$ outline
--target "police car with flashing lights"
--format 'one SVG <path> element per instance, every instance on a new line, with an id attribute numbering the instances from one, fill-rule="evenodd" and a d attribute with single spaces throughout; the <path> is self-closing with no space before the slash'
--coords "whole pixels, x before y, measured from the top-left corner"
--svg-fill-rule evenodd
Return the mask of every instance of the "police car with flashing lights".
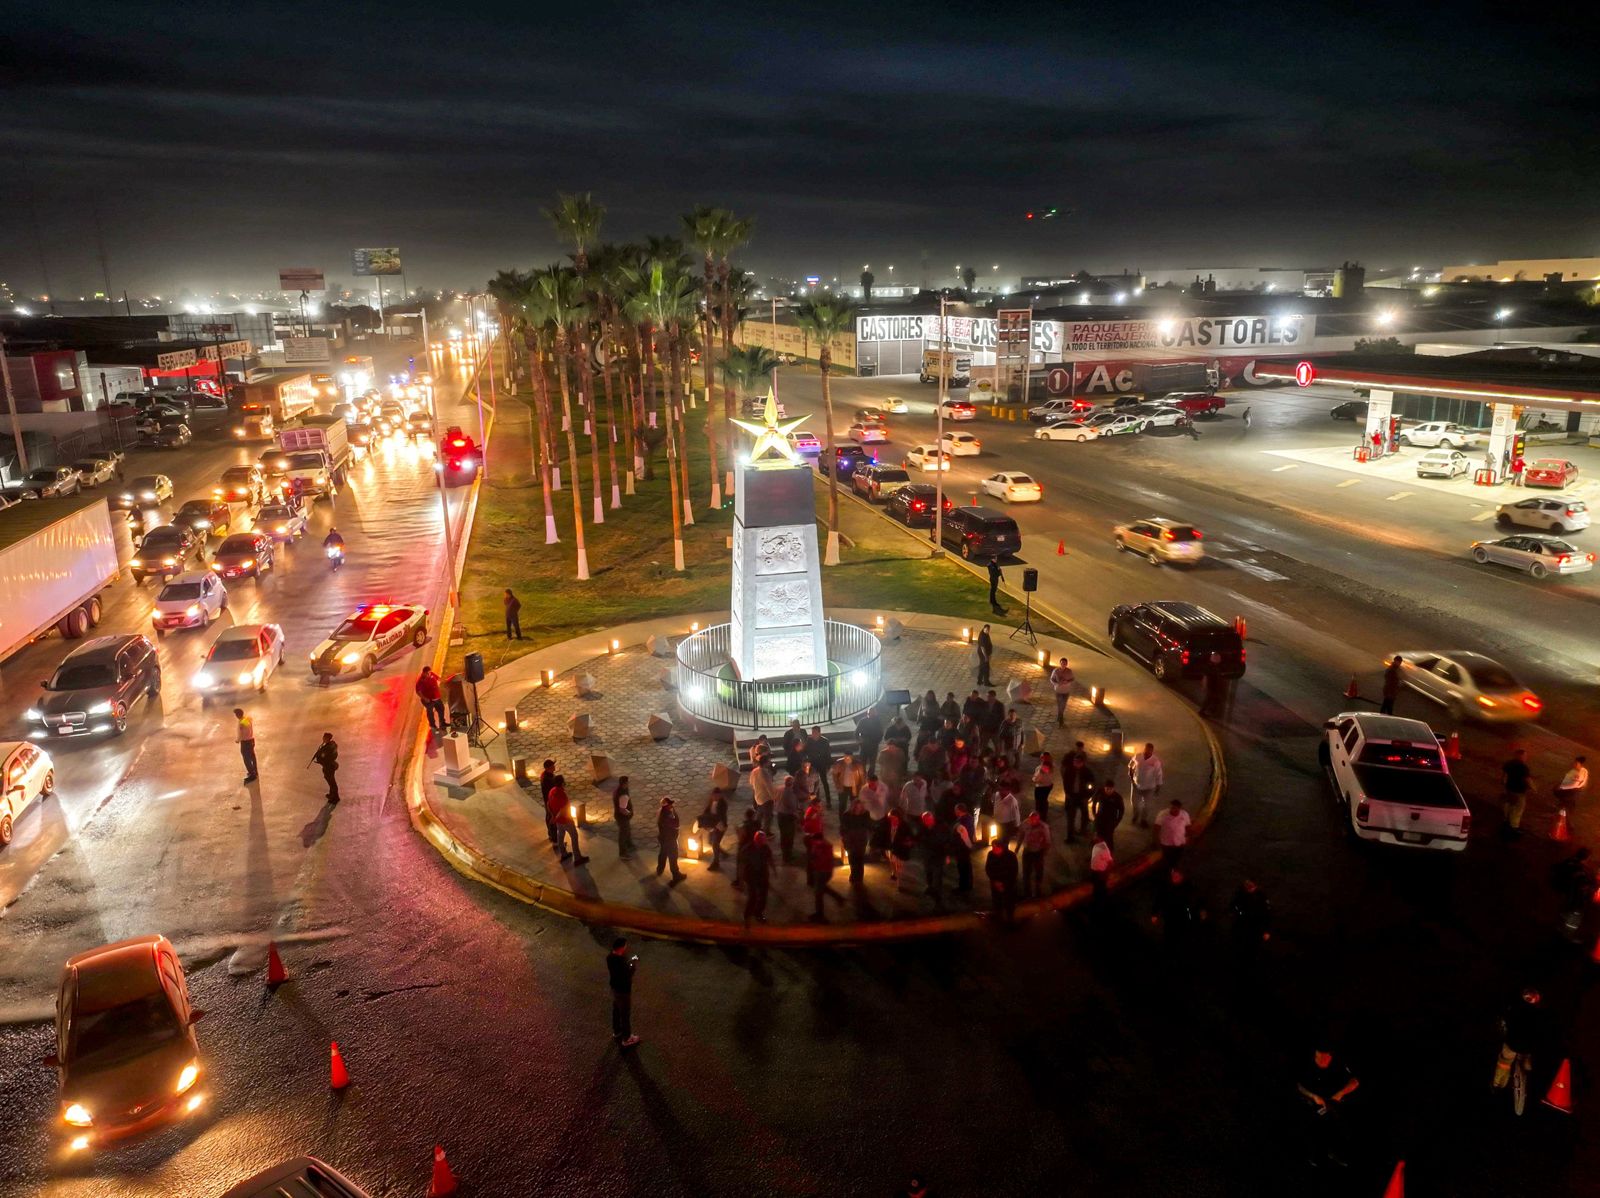
<path id="1" fill-rule="evenodd" d="M 427 638 L 426 624 L 428 611 L 420 606 L 373 603 L 357 607 L 333 633 L 310 653 L 310 669 L 322 681 L 345 675 L 370 676 L 380 661 L 390 655 L 425 643 Z"/>

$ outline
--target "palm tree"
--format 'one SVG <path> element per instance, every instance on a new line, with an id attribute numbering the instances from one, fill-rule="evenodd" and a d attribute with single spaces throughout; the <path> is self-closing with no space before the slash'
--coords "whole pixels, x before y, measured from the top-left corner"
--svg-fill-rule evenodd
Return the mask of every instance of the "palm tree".
<path id="1" fill-rule="evenodd" d="M 643 400 L 648 404 L 658 388 L 659 371 L 656 338 L 665 323 L 670 305 L 665 299 L 668 289 L 666 279 L 667 267 L 658 259 L 647 257 L 643 263 L 629 267 L 628 273 L 635 281 L 635 287 L 626 302 L 625 311 L 636 326 L 640 349 Z M 669 415 L 666 432 L 670 494 L 670 508 L 674 546 L 674 569 L 681 572 L 686 568 L 683 535 L 683 510 L 680 504 L 679 476 L 676 463 L 677 445 L 673 421 Z"/>
<path id="2" fill-rule="evenodd" d="M 621 508 L 621 489 L 618 482 L 617 451 L 618 435 L 612 379 L 612 366 L 619 343 L 615 321 L 617 298 L 612 289 L 614 278 L 614 265 L 620 247 L 608 244 L 599 247 L 590 262 L 591 269 L 587 281 L 587 287 L 593 299 L 597 333 L 598 363 L 607 409 L 607 455 L 611 494 L 612 509 Z M 628 493 L 634 493 L 630 471 Z"/>
<path id="3" fill-rule="evenodd" d="M 669 420 L 676 426 L 684 524 L 695 524 L 689 477 L 686 427 L 684 419 L 684 399 L 687 383 L 683 370 L 697 313 L 696 284 L 686 265 L 674 264 L 674 268 L 664 273 L 657 303 L 657 312 L 666 341 L 671 369 L 671 388 L 668 404 Z"/>
<path id="4" fill-rule="evenodd" d="M 570 388 L 566 352 L 578 327 L 587 323 L 588 313 L 576 273 L 569 268 L 553 265 L 536 275 L 536 282 L 547 308 L 562 395 L 563 423 L 568 448 L 577 553 L 577 580 L 589 579 L 580 492 L 581 484 L 575 434 L 570 416 Z"/>
<path id="5" fill-rule="evenodd" d="M 499 309 L 501 326 L 507 330 L 507 344 L 513 354 L 519 353 L 526 363 L 532 363 L 536 356 L 534 348 L 546 319 L 532 272 L 502 271 L 487 286 Z M 558 543 L 559 539 L 553 509 L 552 486 L 552 456 L 549 451 L 550 412 L 546 377 L 541 363 L 526 366 L 534 384 L 532 397 L 521 401 L 529 408 L 530 470 L 540 479 L 544 516 L 546 544 Z"/>
<path id="6" fill-rule="evenodd" d="M 711 416 L 713 365 L 713 327 L 717 256 L 722 251 L 731 215 L 723 210 L 701 205 L 681 218 L 685 238 L 701 252 L 703 260 L 700 326 L 703 332 L 702 362 L 707 410 L 706 435 L 709 450 L 710 506 L 714 511 L 721 507 L 723 490 L 717 467 L 717 436 Z M 729 414 L 725 408 L 723 435 L 727 437 L 730 427 L 727 422 Z"/>
<path id="7" fill-rule="evenodd" d="M 740 301 L 749 294 L 748 277 L 743 271 L 738 272 L 736 293 L 730 260 L 731 254 L 750 240 L 754 226 L 753 218 L 739 218 L 728 212 L 724 220 L 718 267 L 718 288 L 721 294 L 718 309 L 723 355 L 731 353 L 734 329 L 743 306 Z M 725 386 L 723 395 L 725 428 L 732 429 L 729 425 L 733 415 L 733 397 Z M 730 464 L 725 479 L 725 488 L 731 491 L 733 484 Z"/>
<path id="8" fill-rule="evenodd" d="M 543 213 L 555 231 L 573 243 L 575 273 L 581 285 L 587 285 L 589 274 L 588 248 L 596 241 L 606 210 L 588 194 L 558 194 L 556 205 Z M 589 305 L 585 304 L 582 323 L 568 335 L 576 363 L 579 405 L 583 412 L 590 445 L 593 498 L 593 523 L 604 523 L 598 443 L 598 430 L 589 355 Z"/>
<path id="9" fill-rule="evenodd" d="M 977 275 L 976 269 L 970 265 L 962 269 L 961 276 L 965 290 L 970 297 L 974 289 Z"/>
<path id="10" fill-rule="evenodd" d="M 797 313 L 796 324 L 818 342 L 825 416 L 825 452 L 829 466 L 828 537 L 824 565 L 839 564 L 839 540 L 837 483 L 838 472 L 835 454 L 835 431 L 830 382 L 832 340 L 850 328 L 854 317 L 854 307 L 846 301 L 812 301 L 802 304 Z"/>
<path id="11" fill-rule="evenodd" d="M 719 371 L 725 383 L 736 390 L 742 399 L 760 392 L 763 382 L 769 382 L 780 361 L 774 352 L 765 346 L 737 347 L 719 363 Z"/>

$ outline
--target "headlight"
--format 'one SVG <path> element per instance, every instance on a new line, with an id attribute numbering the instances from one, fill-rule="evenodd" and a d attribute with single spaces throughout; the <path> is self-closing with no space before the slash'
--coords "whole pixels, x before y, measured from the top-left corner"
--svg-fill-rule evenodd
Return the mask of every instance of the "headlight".
<path id="1" fill-rule="evenodd" d="M 163 564 L 167 566 L 172 566 L 176 564 L 176 559 L 172 557 L 163 558 Z"/>
<path id="2" fill-rule="evenodd" d="M 140 497 L 147 500 L 153 500 L 157 497 L 153 491 L 145 491 L 147 492 L 142 492 Z"/>
<path id="3" fill-rule="evenodd" d="M 211 566 L 212 569 L 219 572 L 223 571 L 223 566 L 219 563 L 213 562 Z"/>
<path id="4" fill-rule="evenodd" d="M 199 604 L 190 604 L 185 613 L 187 617 L 192 618 L 198 617 L 203 610 Z"/>
<path id="5" fill-rule="evenodd" d="M 254 561 L 245 561 L 240 563 L 240 569 L 245 570 L 253 569 L 255 565 Z"/>
<path id="6" fill-rule="evenodd" d="M 211 689 L 215 684 L 215 678 L 211 673 L 203 671 L 194 676 L 194 684 L 197 688 L 204 689 Z"/>
<path id="7" fill-rule="evenodd" d="M 78 1127 L 87 1127 L 92 1125 L 93 1121 L 92 1113 L 83 1104 L 74 1102 L 66 1106 L 62 1113 L 63 1120 L 70 1125 Z"/>
<path id="8" fill-rule="evenodd" d="M 240 685 L 246 685 L 251 683 L 255 680 L 252 672 L 243 672 L 237 675 L 236 682 Z"/>
<path id="9" fill-rule="evenodd" d="M 360 652 L 352 650 L 341 656 L 339 660 L 342 664 L 349 665 L 355 665 L 360 661 L 361 657 Z"/>
<path id="10" fill-rule="evenodd" d="M 88 714 L 93 715 L 110 714 L 113 709 L 112 701 L 106 700 L 95 703 L 88 708 Z"/>
<path id="11" fill-rule="evenodd" d="M 287 524 L 280 524 L 275 527 L 276 533 L 280 535 L 286 534 L 288 530 Z"/>
<path id="12" fill-rule="evenodd" d="M 212 526 L 210 521 L 206 519 L 196 520 L 193 527 L 203 530 L 210 529 Z"/>
<path id="13" fill-rule="evenodd" d="M 142 567 L 144 563 L 141 558 L 135 558 L 130 560 L 130 565 L 135 568 Z"/>
<path id="14" fill-rule="evenodd" d="M 43 720 L 43 714 L 41 710 L 34 708 L 29 708 L 25 713 L 26 720 L 37 722 Z"/>
<path id="15" fill-rule="evenodd" d="M 199 1075 L 199 1066 L 197 1061 L 192 1061 L 182 1069 L 175 1086 L 175 1093 L 181 1095 L 193 1086 Z"/>

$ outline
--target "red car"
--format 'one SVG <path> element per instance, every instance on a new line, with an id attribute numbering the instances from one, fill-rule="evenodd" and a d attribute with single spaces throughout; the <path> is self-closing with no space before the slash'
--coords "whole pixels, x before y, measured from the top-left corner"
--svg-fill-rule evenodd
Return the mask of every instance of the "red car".
<path id="1" fill-rule="evenodd" d="M 1165 405 L 1179 408 L 1193 417 L 1205 417 L 1214 415 L 1225 408 L 1225 400 L 1219 395 L 1200 393 L 1173 393 L 1163 398 L 1160 402 Z"/>
<path id="2" fill-rule="evenodd" d="M 1577 478 L 1579 470 L 1571 461 L 1563 459 L 1542 459 L 1531 462 L 1526 466 L 1523 477 L 1524 486 L 1557 489 L 1562 489 Z"/>

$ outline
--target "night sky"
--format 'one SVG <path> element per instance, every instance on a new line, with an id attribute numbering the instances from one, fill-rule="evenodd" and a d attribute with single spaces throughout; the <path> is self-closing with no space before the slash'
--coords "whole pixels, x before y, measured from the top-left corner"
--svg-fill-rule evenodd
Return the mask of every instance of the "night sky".
<path id="1" fill-rule="evenodd" d="M 879 280 L 950 276 L 957 262 L 1017 272 L 1222 265 L 1413 264 L 1600 252 L 1594 218 L 1600 160 L 1591 147 L 1599 104 L 1589 35 L 1532 13 L 1495 21 L 1474 6 L 1227 4 L 536 5 L 410 5 L 160 4 L 78 0 L 11 10 L 0 37 L 6 218 L 0 222 L 0 278 L 21 293 L 42 290 L 41 258 L 59 295 L 98 288 L 94 205 L 98 202 L 114 290 L 171 292 L 180 287 L 270 288 L 278 265 L 313 265 L 346 279 L 351 246 L 400 245 L 411 286 L 475 286 L 496 268 L 549 261 L 560 251 L 538 212 L 558 189 L 591 190 L 608 206 L 607 238 L 676 231 L 678 213 L 709 201 L 758 220 L 745 260 L 760 271 L 854 277 L 870 261 Z M 1028 225 L 1023 213 L 1053 207 L 1056 220 Z"/>

